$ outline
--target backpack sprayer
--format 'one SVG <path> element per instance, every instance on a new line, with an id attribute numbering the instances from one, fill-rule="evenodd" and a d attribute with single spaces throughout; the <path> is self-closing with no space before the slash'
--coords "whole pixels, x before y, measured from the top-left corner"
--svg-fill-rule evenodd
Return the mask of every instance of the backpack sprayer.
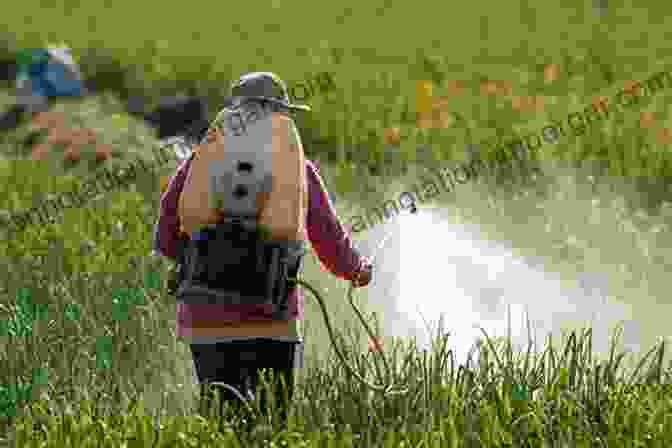
<path id="1" fill-rule="evenodd" d="M 408 392 L 408 388 L 397 388 L 390 380 L 391 376 L 390 367 L 384 354 L 381 355 L 386 373 L 386 384 L 374 384 L 368 381 L 356 372 L 354 368 L 347 361 L 339 349 L 334 332 L 325 303 L 321 294 L 309 283 L 301 278 L 293 277 L 288 277 L 289 284 L 301 286 L 311 292 L 317 301 L 324 318 L 330 340 L 337 356 L 339 360 L 350 374 L 368 388 L 374 391 L 379 392 L 386 396 L 402 395 Z M 163 147 L 173 145 L 175 154 L 178 160 L 185 160 L 191 155 L 192 150 L 189 144 L 183 138 L 175 137 L 163 141 Z M 355 303 L 353 299 L 354 284 L 351 284 L 346 295 L 351 306 L 357 317 L 366 331 L 368 337 L 373 340 L 376 338 L 370 326 Z M 214 385 L 222 386 L 234 393 L 243 403 L 248 404 L 238 391 L 234 388 L 226 384 L 220 383 L 211 383 Z M 378 245 L 371 260 L 371 265 L 373 265 L 379 251 L 389 238 L 392 233 L 388 233 Z M 416 212 L 415 208 L 412 213 Z"/>

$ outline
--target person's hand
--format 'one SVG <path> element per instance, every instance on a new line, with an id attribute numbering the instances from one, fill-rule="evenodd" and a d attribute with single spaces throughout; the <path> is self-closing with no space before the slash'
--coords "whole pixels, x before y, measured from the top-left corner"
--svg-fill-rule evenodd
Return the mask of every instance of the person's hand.
<path id="1" fill-rule="evenodd" d="M 356 288 L 366 286 L 370 283 L 372 276 L 372 265 L 367 265 L 364 269 L 355 274 L 354 278 L 352 280 L 352 285 Z"/>

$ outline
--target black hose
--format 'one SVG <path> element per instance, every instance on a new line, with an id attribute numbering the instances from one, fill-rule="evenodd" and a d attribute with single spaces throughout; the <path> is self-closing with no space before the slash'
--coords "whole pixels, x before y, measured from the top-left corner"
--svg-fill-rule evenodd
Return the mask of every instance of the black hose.
<path id="1" fill-rule="evenodd" d="M 369 382 L 358 374 L 350 364 L 346 360 L 344 355 L 340 352 L 329 318 L 326 306 L 321 296 L 312 285 L 300 279 L 290 278 L 290 282 L 301 286 L 310 291 L 317 300 L 322 312 L 331 342 L 337 356 L 348 372 L 364 385 L 368 388 L 381 393 L 385 396 L 400 395 L 408 393 L 408 388 L 398 389 L 394 389 L 394 384 L 380 385 L 376 385 Z M 350 303 L 357 316 L 371 339 L 375 339 L 375 335 L 355 304 L 354 305 L 352 294 L 355 286 L 351 284 L 347 294 Z M 388 381 L 390 377 L 390 368 L 383 353 L 382 358 L 386 370 Z"/>

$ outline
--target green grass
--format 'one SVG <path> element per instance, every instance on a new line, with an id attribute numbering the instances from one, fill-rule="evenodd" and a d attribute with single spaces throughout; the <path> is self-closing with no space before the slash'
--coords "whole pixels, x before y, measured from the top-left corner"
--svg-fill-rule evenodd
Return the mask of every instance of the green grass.
<path id="1" fill-rule="evenodd" d="M 667 446 L 672 438 L 672 395 L 669 388 L 672 370 L 663 363 L 667 348 L 663 341 L 641 356 L 641 368 L 635 372 L 624 368 L 625 354 L 617 352 L 616 338 L 607 359 L 594 358 L 590 330 L 568 335 L 559 348 L 549 339 L 541 353 L 514 353 L 506 339 L 482 340 L 477 361 L 458 367 L 442 335 L 437 335 L 435 349 L 425 353 L 410 345 L 386 353 L 395 369 L 392 380 L 409 388 L 409 394 L 384 398 L 357 383 L 334 358 L 316 305 L 306 298 L 307 367 L 303 370 L 288 429 L 278 425 L 273 410 L 246 434 L 239 416 L 197 415 L 198 404 L 187 347 L 174 339 L 175 312 L 164 286 L 148 287 L 144 278 L 151 272 L 166 278 L 170 263 L 149 256 L 158 202 L 158 176 L 174 169 L 172 164 L 160 173 L 150 173 L 123 191 L 111 192 L 84 208 L 65 210 L 59 223 L 32 229 L 0 243 L 0 258 L 5 266 L 0 281 L 0 316 L 8 319 L 18 288 L 30 288 L 34 301 L 48 307 L 48 318 L 36 321 L 26 336 L 0 336 L 0 385 L 27 384 L 38 366 L 48 372 L 48 383 L 35 385 L 27 403 L 19 403 L 16 417 L 2 417 L 3 439 L 20 447 L 115 446 L 272 446 L 495 447 L 502 446 L 573 447 Z M 141 93 L 154 101 L 162 94 L 197 91 L 217 105 L 232 78 L 245 71 L 273 69 L 291 84 L 325 71 L 333 73 L 338 90 L 310 101 L 316 112 L 299 123 L 309 157 L 323 160 L 326 182 L 343 198 L 338 211 L 344 216 L 388 197 L 391 186 L 410 165 L 428 166 L 465 159 L 464 143 L 536 129 L 586 107 L 594 95 L 613 95 L 626 80 L 642 80 L 670 66 L 665 26 L 666 4 L 645 8 L 615 3 L 599 28 L 584 1 L 533 9 L 518 1 L 473 8 L 452 8 L 425 1 L 387 7 L 385 2 L 320 4 L 264 2 L 225 8 L 221 2 L 201 2 L 189 8 L 169 8 L 165 2 L 90 2 L 76 7 L 68 1 L 48 9 L 43 2 L 24 1 L 22 7 L 3 11 L 0 22 L 8 33 L 0 45 L 0 57 L 43 42 L 65 40 L 73 46 L 87 76 L 111 92 L 78 104 L 58 106 L 117 145 L 116 159 L 104 165 L 112 167 L 133 156 L 148 157 L 152 134 L 143 124 L 124 116 L 122 123 L 109 117 L 122 109 L 116 97 Z M 656 111 L 662 126 L 670 126 L 666 90 L 631 111 L 615 114 L 583 136 L 569 139 L 540 153 L 540 165 L 561 160 L 578 166 L 591 159 L 607 166 L 597 180 L 654 181 L 649 207 L 654 210 L 666 198 L 670 148 L 654 143 L 653 134 L 637 127 L 638 110 Z M 73 169 L 63 166 L 58 155 L 46 163 L 31 162 L 6 141 L 0 152 L 0 208 L 6 213 L 35 205 L 51 194 L 59 194 L 102 167 L 86 161 Z M 431 151 L 416 150 L 419 138 L 402 112 L 408 103 L 413 113 L 415 79 L 465 79 L 469 94 L 451 104 L 451 111 L 466 119 L 466 125 L 444 131 Z M 324 274 L 313 255 L 306 262 L 302 276 L 325 293 L 334 326 L 347 336 L 338 342 L 362 375 L 376 382 L 380 362 L 365 354 L 366 339 L 352 324 L 352 313 L 343 297 L 346 285 Z M 556 102 L 538 117 L 519 115 L 503 100 L 477 96 L 480 79 L 510 79 L 517 93 L 553 96 Z M 111 296 L 121 287 L 141 288 L 145 299 L 126 320 L 119 320 Z M 409 136 L 398 149 L 380 145 L 381 129 L 398 122 Z M 542 82 L 542 65 L 557 61 L 567 68 L 559 82 L 549 87 Z M 95 352 L 102 337 L 111 338 L 111 367 L 100 366 Z M 63 311 L 68 303 L 80 306 L 81 320 L 67 320 Z M 516 188 L 515 180 L 505 179 L 492 187 L 503 190 Z M 12 95 L 0 90 L 0 106 L 12 103 Z"/>
<path id="2" fill-rule="evenodd" d="M 40 388 L 41 396 L 15 423 L 17 446 L 69 447 L 118 446 L 126 441 L 129 446 L 354 446 L 536 446 L 665 446 L 672 436 L 670 416 L 672 411 L 671 370 L 664 368 L 661 361 L 666 348 L 663 342 L 650 351 L 634 372 L 624 372 L 620 365 L 625 355 L 612 351 L 607 361 L 597 362 L 591 356 L 591 331 L 570 334 L 559 349 L 549 340 L 543 353 L 515 353 L 504 341 L 485 338 L 480 346 L 477 361 L 458 367 L 449 348 L 450 336 L 437 335 L 432 353 L 420 352 L 409 344 L 404 347 L 398 344 L 386 354 L 393 368 L 392 381 L 403 382 L 408 391 L 405 396 L 383 397 L 364 388 L 351 377 L 333 357 L 322 366 L 308 369 L 301 381 L 287 427 L 279 424 L 273 403 L 252 427 L 218 406 L 190 415 L 166 414 L 157 408 L 145 411 L 141 395 L 106 395 L 102 389 L 115 389 L 121 378 L 136 372 L 125 365 L 81 390 L 85 397 L 75 402 L 68 394 L 60 394 L 56 385 Z M 343 339 L 339 344 L 360 375 L 373 379 L 380 366 L 370 355 L 360 355 L 353 342 Z M 146 360 L 154 358 L 156 353 L 138 342 L 129 349 L 139 355 L 144 350 Z M 169 387 L 164 396 L 164 403 L 180 397 Z"/>

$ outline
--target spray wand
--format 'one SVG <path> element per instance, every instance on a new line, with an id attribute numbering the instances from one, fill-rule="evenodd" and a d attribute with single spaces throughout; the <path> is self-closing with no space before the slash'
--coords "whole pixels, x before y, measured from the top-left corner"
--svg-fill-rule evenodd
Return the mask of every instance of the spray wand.
<path id="1" fill-rule="evenodd" d="M 289 278 L 290 283 L 297 284 L 310 291 L 317 300 L 324 318 L 327 329 L 332 345 L 337 356 L 348 372 L 369 389 L 380 392 L 385 396 L 402 395 L 408 392 L 408 388 L 397 388 L 389 381 L 390 377 L 390 368 L 384 354 L 381 355 L 386 372 L 387 385 L 380 385 L 372 384 L 356 372 L 352 366 L 347 361 L 344 356 L 340 351 L 336 342 L 326 306 L 322 297 L 316 289 L 306 281 L 295 278 Z M 375 339 L 375 336 L 370 326 L 353 300 L 354 285 L 352 283 L 348 290 L 347 295 L 349 302 L 362 325 L 371 339 Z M 378 246 L 371 261 L 372 266 L 379 251 L 392 234 L 389 231 Z"/>

